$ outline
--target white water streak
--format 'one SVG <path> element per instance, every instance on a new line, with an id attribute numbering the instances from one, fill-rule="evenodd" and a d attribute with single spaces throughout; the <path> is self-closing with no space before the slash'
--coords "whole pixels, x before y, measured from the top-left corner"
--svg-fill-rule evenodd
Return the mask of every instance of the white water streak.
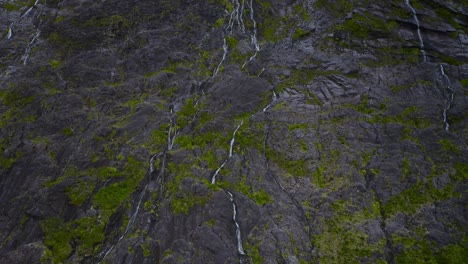
<path id="1" fill-rule="evenodd" d="M 33 9 L 38 4 L 40 0 L 36 0 L 34 4 L 22 15 L 20 16 L 22 17 L 26 17 Z"/>
<path id="2" fill-rule="evenodd" d="M 256 76 L 259 77 L 261 76 L 261 73 L 262 75 L 265 70 L 265 68 L 263 67 L 259 74 Z"/>
<path id="3" fill-rule="evenodd" d="M 224 167 L 228 160 L 225 160 L 221 165 L 215 172 L 212 177 L 211 184 L 215 184 L 216 182 L 216 177 L 219 173 L 222 168 Z"/>
<path id="4" fill-rule="evenodd" d="M 172 150 L 177 134 L 177 130 L 176 125 L 170 117 L 170 124 L 168 132 L 168 139 L 167 137 L 168 144 L 167 149 L 168 151 Z"/>
<path id="5" fill-rule="evenodd" d="M 427 61 L 427 57 L 426 52 L 424 46 L 424 44 L 420 29 L 420 24 L 418 19 L 417 14 L 415 10 L 410 3 L 410 1 L 409 0 L 405 0 L 406 5 L 410 8 L 413 15 L 413 18 L 417 26 L 417 32 L 419 40 L 420 46 L 420 50 L 423 56 L 423 61 L 425 62 Z"/>
<path id="6" fill-rule="evenodd" d="M 236 227 L 236 231 L 237 245 L 238 253 L 242 255 L 246 255 L 242 245 L 242 240 L 241 235 L 240 226 L 237 221 L 237 209 L 236 205 L 234 201 L 234 197 L 232 193 L 228 191 L 226 191 L 229 196 L 230 197 L 228 197 L 231 202 L 233 209 L 233 218 L 232 218 L 234 222 Z"/>
<path id="7" fill-rule="evenodd" d="M 233 146 L 235 142 L 235 137 L 236 133 L 242 125 L 243 123 L 243 121 L 241 121 L 241 122 L 236 128 L 233 133 L 232 138 L 230 144 L 229 158 L 231 158 L 233 153 Z"/>
<path id="8" fill-rule="evenodd" d="M 443 121 L 445 125 L 445 130 L 448 131 L 450 126 L 447 119 L 447 113 L 449 109 L 450 108 L 454 98 L 454 91 L 452 87 L 451 88 L 451 83 L 449 78 L 445 73 L 444 68 L 442 64 L 440 64 L 440 71 L 447 83 L 448 97 L 447 103 L 446 106 L 443 111 Z"/>
<path id="9" fill-rule="evenodd" d="M 97 262 L 98 264 L 107 257 L 107 256 L 115 247 L 125 236 L 128 232 L 130 228 L 133 224 L 134 223 L 137 216 L 140 208 L 141 208 L 141 204 L 145 193 L 148 187 L 148 184 L 147 184 L 141 193 L 140 197 L 138 201 L 136 209 L 132 216 L 130 218 L 128 222 L 125 230 L 121 236 L 119 238 L 116 243 L 111 246 L 105 253 L 103 257 Z"/>
<path id="10" fill-rule="evenodd" d="M 224 167 L 228 160 L 232 157 L 233 153 L 233 148 L 235 141 L 235 136 L 237 132 L 243 124 L 243 121 L 241 121 L 241 123 L 237 126 L 233 132 L 232 137 L 230 142 L 230 146 L 229 155 L 227 159 L 223 162 L 217 170 L 216 170 L 211 179 L 211 184 L 215 184 L 216 182 L 216 177 L 219 173 L 222 168 Z"/>
<path id="11" fill-rule="evenodd" d="M 39 38 L 40 34 L 40 30 L 37 30 L 35 35 L 33 36 L 31 40 L 28 44 L 25 50 L 25 52 L 21 59 L 22 60 L 24 65 L 26 65 L 27 61 L 29 58 L 31 51 L 33 45 L 35 41 Z"/>
<path id="12" fill-rule="evenodd" d="M 277 93 L 276 95 L 275 91 L 273 91 L 272 100 L 263 110 L 263 112 L 266 112 L 271 106 L 273 102 L 277 100 Z"/>
<path id="13" fill-rule="evenodd" d="M 252 0 L 249 1 L 250 14 L 250 18 L 253 24 L 253 32 L 251 36 L 251 42 L 254 46 L 255 49 L 255 53 L 250 57 L 248 61 L 243 64 L 241 68 L 244 68 L 244 66 L 256 58 L 258 51 L 260 51 L 260 46 L 257 39 L 257 24 L 255 19 L 254 18 L 254 12 Z"/>
<path id="14" fill-rule="evenodd" d="M 222 59 L 218 65 L 217 66 L 214 72 L 213 73 L 213 77 L 214 77 L 218 74 L 219 70 L 221 67 L 226 58 L 228 51 L 228 47 L 227 42 L 225 37 L 223 40 L 223 55 Z"/>
<path id="15" fill-rule="evenodd" d="M 9 39 L 12 37 L 13 33 L 12 27 L 10 27 L 14 24 L 12 22 L 8 28 L 8 30 L 6 38 Z"/>

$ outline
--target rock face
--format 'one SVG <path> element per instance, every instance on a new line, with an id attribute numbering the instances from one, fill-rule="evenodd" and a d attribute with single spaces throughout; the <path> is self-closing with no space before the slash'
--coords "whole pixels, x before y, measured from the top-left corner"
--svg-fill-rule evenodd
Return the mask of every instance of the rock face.
<path id="1" fill-rule="evenodd" d="M 0 80 L 0 263 L 441 263 L 467 263 L 467 255 L 468 95 L 468 8 L 466 1 L 210 0 L 36 0 L 1 1 Z"/>

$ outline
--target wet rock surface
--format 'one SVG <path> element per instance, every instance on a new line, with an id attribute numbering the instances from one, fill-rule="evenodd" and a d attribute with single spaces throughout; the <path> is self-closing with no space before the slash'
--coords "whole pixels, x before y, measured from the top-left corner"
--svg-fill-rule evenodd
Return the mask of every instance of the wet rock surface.
<path id="1" fill-rule="evenodd" d="M 240 0 L 168 1 L 14 0 L 0 3 L 0 200 L 0 263 L 417 263 L 466 263 L 468 148 L 468 95 L 467 6 L 463 1 L 318 1 Z"/>

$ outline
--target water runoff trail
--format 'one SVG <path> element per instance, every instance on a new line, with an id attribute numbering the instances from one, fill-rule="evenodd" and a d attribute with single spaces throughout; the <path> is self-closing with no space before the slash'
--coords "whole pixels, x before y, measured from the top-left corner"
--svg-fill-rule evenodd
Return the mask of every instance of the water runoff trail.
<path id="1" fill-rule="evenodd" d="M 14 25 L 20 23 L 22 19 L 29 17 L 31 14 L 35 13 L 34 9 L 38 9 L 39 11 L 36 16 L 36 17 L 40 17 L 42 13 L 43 9 L 39 9 L 38 6 L 40 2 L 40 0 L 36 0 L 32 6 L 31 6 L 22 14 L 20 16 L 17 20 L 11 23 L 8 27 L 6 38 L 8 40 L 12 39 L 14 36 Z M 34 45 L 38 40 L 41 33 L 40 29 L 41 23 L 42 25 L 42 20 L 39 20 L 39 24 L 34 34 L 31 35 L 30 41 L 29 41 L 21 58 L 23 65 L 26 65 L 30 55 L 32 49 Z"/>
<path id="2" fill-rule="evenodd" d="M 454 99 L 454 90 L 451 85 L 451 82 L 449 78 L 446 74 L 444 68 L 442 64 L 439 65 L 440 72 L 444 81 L 446 82 L 446 85 L 445 94 L 447 98 L 447 101 L 442 113 L 444 126 L 445 130 L 448 131 L 450 126 L 447 117 L 447 113 L 449 110 Z"/>
<path id="3" fill-rule="evenodd" d="M 426 53 L 424 44 L 420 28 L 420 23 L 415 10 L 412 6 L 409 0 L 405 0 L 405 4 L 408 6 L 412 13 L 413 17 L 414 20 L 417 26 L 417 32 L 419 40 L 419 47 L 420 51 L 423 56 L 423 61 L 426 62 L 427 60 L 427 55 Z"/>
<path id="4" fill-rule="evenodd" d="M 235 197 L 233 193 L 226 189 L 222 188 L 230 202 L 232 207 L 233 214 L 232 219 L 234 223 L 236 231 L 235 231 L 237 243 L 237 251 L 241 258 L 241 263 L 243 263 L 242 257 L 248 256 L 247 255 L 242 245 L 241 228 L 237 220 L 237 216 L 238 214 L 237 209 L 237 205 L 235 201 Z M 237 132 L 243 124 L 242 120 L 236 127 L 233 132 L 231 138 L 230 145 L 229 154 L 227 158 L 214 173 L 211 178 L 211 184 L 216 184 L 216 178 L 221 170 L 233 155 L 233 149 L 235 142 L 235 137 Z"/>
<path id="5" fill-rule="evenodd" d="M 234 31 L 236 30 L 244 34 L 246 33 L 246 29 L 244 20 L 245 12 L 245 0 L 231 0 L 233 8 L 232 12 L 228 14 L 229 19 L 227 25 L 223 31 L 223 53 L 221 61 L 218 64 L 213 72 L 212 77 L 213 78 L 217 76 L 226 59 L 229 52 L 229 49 L 227 41 L 227 36 L 232 36 Z M 257 38 L 257 23 L 255 19 L 253 4 L 253 0 L 248 0 L 247 4 L 249 9 L 250 14 L 249 17 L 252 23 L 253 30 L 250 34 L 251 43 L 254 49 L 254 54 L 242 65 L 242 69 L 250 62 L 256 58 L 257 54 L 260 50 L 260 45 Z"/>
<path id="6" fill-rule="evenodd" d="M 223 56 L 213 72 L 212 77 L 213 78 L 217 76 L 227 58 L 229 51 L 228 41 L 227 40 L 228 36 L 232 36 L 235 30 L 244 34 L 246 33 L 246 29 L 244 20 L 245 6 L 245 0 L 231 0 L 233 8 L 230 13 L 227 11 L 229 19 L 227 25 L 223 31 Z M 232 220 L 234 222 L 237 244 L 237 251 L 240 257 L 240 263 L 244 263 L 249 259 L 242 245 L 241 228 L 237 219 L 238 213 L 238 207 L 236 203 L 234 194 L 229 190 L 222 188 L 230 202 L 232 206 L 233 215 Z M 257 54 L 260 50 L 260 46 L 257 37 L 257 23 L 254 15 L 253 0 L 248 0 L 247 4 L 249 9 L 250 15 L 249 17 L 253 26 L 252 32 L 250 34 L 250 39 L 254 49 L 254 54 L 242 65 L 242 69 L 250 62 L 256 58 Z M 211 177 L 211 184 L 216 185 L 217 176 L 233 155 L 233 146 L 234 148 L 236 134 L 243 124 L 243 120 L 234 128 L 230 142 L 229 155 L 221 164 L 213 174 Z M 276 94 L 274 92 L 274 97 L 276 100 Z"/>
<path id="7" fill-rule="evenodd" d="M 178 133 L 176 122 L 169 115 L 169 125 L 167 135 L 167 145 L 165 150 L 152 155 L 149 161 L 149 168 L 148 173 L 150 181 L 152 175 L 155 171 L 154 164 L 155 160 L 160 158 L 162 159 L 159 173 L 156 179 L 156 181 L 160 180 L 160 187 L 162 191 L 164 180 L 164 172 L 166 167 L 167 155 L 168 151 L 172 150 Z M 123 233 L 120 236 L 117 241 L 107 248 L 101 252 L 98 256 L 99 261 L 97 263 L 99 264 L 105 259 L 127 234 L 130 229 L 134 224 L 141 208 L 144 197 L 149 187 L 149 183 L 146 183 L 144 187 L 139 196 L 139 198 L 133 213 L 132 214 Z M 170 114 L 173 114 L 173 109 L 171 106 L 170 110 Z"/>

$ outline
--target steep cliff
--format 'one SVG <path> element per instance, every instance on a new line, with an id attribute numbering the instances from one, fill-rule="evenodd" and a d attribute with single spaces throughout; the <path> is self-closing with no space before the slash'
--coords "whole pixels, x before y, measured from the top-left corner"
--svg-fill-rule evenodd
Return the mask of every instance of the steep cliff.
<path id="1" fill-rule="evenodd" d="M 0 263 L 467 263 L 468 113 L 468 1 L 415 0 L 381 1 L 357 0 L 13 0 L 0 2 L 0 144 Z"/>

